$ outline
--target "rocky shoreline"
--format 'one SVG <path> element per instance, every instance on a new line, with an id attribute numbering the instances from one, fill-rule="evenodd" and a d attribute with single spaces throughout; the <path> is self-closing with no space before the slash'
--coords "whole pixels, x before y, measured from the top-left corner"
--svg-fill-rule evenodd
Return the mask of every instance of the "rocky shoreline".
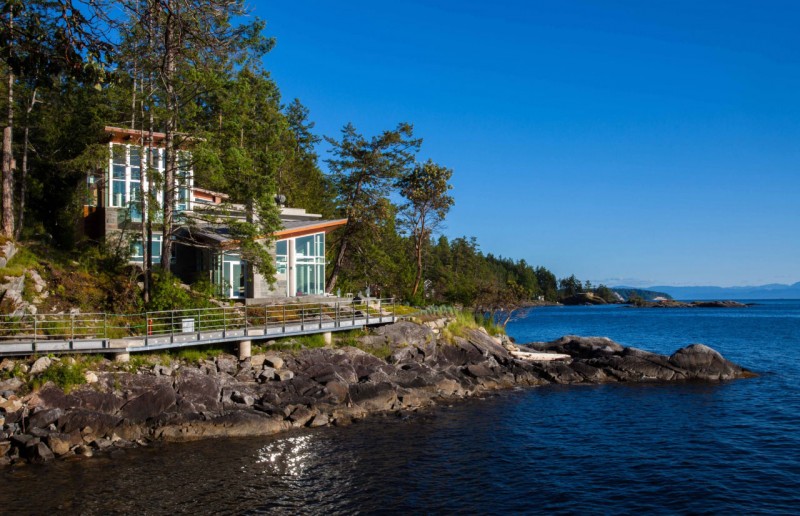
<path id="1" fill-rule="evenodd" d="M 672 300 L 652 301 L 640 301 L 632 305 L 638 308 L 746 308 L 753 305 L 753 303 L 743 303 L 731 300 L 721 301 L 698 301 L 686 302 Z"/>
<path id="2" fill-rule="evenodd" d="M 398 322 L 357 338 L 358 347 L 320 348 L 260 354 L 241 360 L 226 353 L 198 363 L 147 364 L 130 371 L 120 370 L 116 364 L 106 360 L 85 375 L 89 382 L 67 393 L 51 382 L 24 396 L 24 382 L 15 377 L 0 382 L 0 465 L 46 462 L 55 458 L 85 457 L 157 441 L 185 441 L 205 438 L 271 435 L 297 427 L 345 425 L 374 413 L 413 411 L 444 402 L 506 388 L 552 384 L 590 384 L 620 382 L 718 381 L 755 376 L 752 372 L 730 362 L 709 347 L 695 343 L 667 356 L 622 346 L 606 338 L 567 336 L 553 342 L 517 346 L 506 337 L 491 337 L 482 328 L 462 330 L 461 336 L 439 334 L 440 325 Z"/>

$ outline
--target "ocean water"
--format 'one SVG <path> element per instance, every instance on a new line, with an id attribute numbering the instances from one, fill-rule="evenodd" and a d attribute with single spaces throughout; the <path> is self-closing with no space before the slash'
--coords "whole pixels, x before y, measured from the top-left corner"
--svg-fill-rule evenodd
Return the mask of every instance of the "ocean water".
<path id="1" fill-rule="evenodd" d="M 764 301 L 745 309 L 638 309 L 622 307 L 549 307 L 533 309 L 509 325 L 509 333 L 520 342 L 552 339 L 568 334 L 609 336 L 620 343 L 667 354 L 689 343 L 702 342 L 761 375 L 757 378 L 716 384 L 554 386 L 508 391 L 402 417 L 376 417 L 346 428 L 304 430 L 270 438 L 222 440 L 128 450 L 113 457 L 0 470 L 0 513 L 162 514 L 197 513 L 246 514 L 428 513 L 685 514 L 799 514 L 800 506 L 800 301 Z"/>

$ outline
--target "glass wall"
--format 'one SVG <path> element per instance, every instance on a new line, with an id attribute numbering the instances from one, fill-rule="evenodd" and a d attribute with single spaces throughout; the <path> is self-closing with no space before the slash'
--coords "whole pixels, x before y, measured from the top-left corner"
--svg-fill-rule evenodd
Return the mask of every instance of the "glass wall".
<path id="1" fill-rule="evenodd" d="M 294 246 L 295 250 L 296 295 L 306 295 L 323 294 L 325 286 L 325 260 L 324 233 L 295 238 Z"/>

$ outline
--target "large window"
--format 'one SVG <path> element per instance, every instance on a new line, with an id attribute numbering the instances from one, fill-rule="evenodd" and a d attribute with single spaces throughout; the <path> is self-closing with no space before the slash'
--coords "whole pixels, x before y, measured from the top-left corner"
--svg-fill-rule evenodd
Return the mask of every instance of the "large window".
<path id="1" fill-rule="evenodd" d="M 162 235 L 153 235 L 151 247 L 152 264 L 160 264 L 162 245 Z M 143 263 L 143 251 L 144 245 L 140 239 L 137 239 L 131 242 L 131 249 L 130 262 Z"/>
<path id="2" fill-rule="evenodd" d="M 140 151 L 140 147 L 129 147 L 130 174 L 129 189 L 129 196 L 131 220 L 138 221 L 142 221 L 141 202 L 141 198 L 142 190 L 141 186 L 142 174 Z"/>
<path id="3" fill-rule="evenodd" d="M 176 180 L 177 183 L 176 188 L 176 211 L 185 211 L 190 209 L 191 168 L 191 156 L 186 152 L 181 151 L 178 154 Z"/>
<path id="4" fill-rule="evenodd" d="M 320 294 L 324 293 L 325 274 L 324 251 L 324 233 L 295 238 L 295 252 L 296 286 L 297 290 L 296 295 L 305 295 Z"/>
<path id="5" fill-rule="evenodd" d="M 285 240 L 281 240 L 276 242 L 276 271 L 278 275 L 285 275 L 287 271 L 288 259 L 288 242 Z"/>
<path id="6" fill-rule="evenodd" d="M 128 176 L 127 169 L 127 146 L 121 145 L 113 145 L 112 160 L 112 192 L 110 205 L 113 207 L 122 207 L 126 206 L 128 201 L 127 188 L 127 180 Z"/>
<path id="7" fill-rule="evenodd" d="M 119 208 L 129 208 L 131 220 L 140 221 L 142 217 L 141 210 L 141 202 L 143 193 L 147 188 L 147 171 L 149 165 L 146 160 L 147 154 L 141 155 L 142 147 L 134 145 L 111 143 L 112 152 L 111 163 L 109 206 Z M 188 152 L 180 151 L 178 158 L 178 169 L 176 173 L 176 210 L 179 212 L 191 209 L 191 190 L 193 183 L 191 164 L 191 157 Z M 159 174 L 164 174 L 165 154 L 163 149 L 152 148 L 152 169 Z M 162 197 L 161 192 L 156 192 L 156 199 L 161 205 Z"/>

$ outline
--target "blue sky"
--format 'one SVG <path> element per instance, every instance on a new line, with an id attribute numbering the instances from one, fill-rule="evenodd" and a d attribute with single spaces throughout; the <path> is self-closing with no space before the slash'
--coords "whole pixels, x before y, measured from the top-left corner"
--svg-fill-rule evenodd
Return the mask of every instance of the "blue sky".
<path id="1" fill-rule="evenodd" d="M 309 108 L 319 134 L 337 137 L 342 126 L 350 121 L 367 136 L 409 121 L 424 141 L 420 156 L 454 169 L 453 191 L 456 201 L 443 232 L 449 237 L 476 236 L 484 251 L 546 266 L 560 277 L 571 274 L 605 284 L 740 285 L 800 281 L 800 30 L 800 3 L 769 1 L 511 1 L 252 1 L 253 13 L 267 21 L 267 31 L 278 43 L 264 61 L 288 101 L 297 96 Z"/>

